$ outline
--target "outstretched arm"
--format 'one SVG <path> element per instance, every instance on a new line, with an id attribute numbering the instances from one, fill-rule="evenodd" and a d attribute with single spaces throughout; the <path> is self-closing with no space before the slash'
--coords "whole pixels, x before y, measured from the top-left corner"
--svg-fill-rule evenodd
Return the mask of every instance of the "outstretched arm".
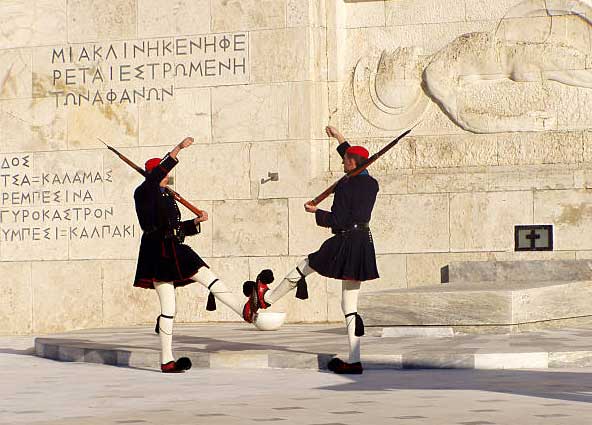
<path id="1" fill-rule="evenodd" d="M 347 149 L 350 147 L 350 143 L 346 142 L 344 137 L 341 132 L 334 127 L 328 125 L 325 129 L 327 134 L 331 138 L 335 138 L 339 144 L 337 150 L 341 157 L 343 158 Z"/>

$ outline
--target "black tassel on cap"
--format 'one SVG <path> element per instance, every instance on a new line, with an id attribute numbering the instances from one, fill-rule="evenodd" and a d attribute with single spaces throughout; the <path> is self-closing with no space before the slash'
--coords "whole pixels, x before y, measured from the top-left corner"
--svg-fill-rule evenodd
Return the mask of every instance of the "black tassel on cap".
<path id="1" fill-rule="evenodd" d="M 356 312 L 348 314 L 344 316 L 346 317 L 346 318 L 350 316 L 355 315 L 355 336 L 358 337 L 364 336 L 365 332 L 364 324 L 362 319 L 360 315 Z"/>
<path id="2" fill-rule="evenodd" d="M 303 300 L 308 299 L 308 292 L 307 283 L 305 277 L 305 276 L 297 266 L 296 271 L 300 274 L 300 278 L 297 283 L 296 299 L 297 298 Z"/>
<path id="3" fill-rule="evenodd" d="M 214 295 L 211 291 L 211 287 L 220 279 L 216 279 L 208 286 L 208 290 L 210 290 L 208 297 L 206 308 L 207 311 L 215 311 L 216 309 L 216 301 Z"/>

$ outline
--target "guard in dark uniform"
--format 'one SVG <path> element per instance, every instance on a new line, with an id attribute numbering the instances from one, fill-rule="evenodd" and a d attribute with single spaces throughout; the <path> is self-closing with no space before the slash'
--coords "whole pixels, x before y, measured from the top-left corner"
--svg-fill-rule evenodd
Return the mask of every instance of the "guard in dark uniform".
<path id="1" fill-rule="evenodd" d="M 162 159 L 154 158 L 147 161 L 145 167 L 147 173 L 145 181 L 136 189 L 134 195 L 136 210 L 140 225 L 143 231 L 134 282 L 134 286 L 157 290 L 161 307 L 161 313 L 158 317 L 155 331 L 161 335 L 161 372 L 166 373 L 176 373 L 191 369 L 191 360 L 183 356 L 175 362 L 172 350 L 173 323 L 176 310 L 175 288 L 196 282 L 209 289 L 208 310 L 215 310 L 215 300 L 219 300 L 243 318 L 250 300 L 244 306 L 238 297 L 231 293 L 209 268 L 197 253 L 183 243 L 186 236 L 192 236 L 200 233 L 200 223 L 208 220 L 208 214 L 204 211 L 202 216 L 191 220 L 181 221 L 181 215 L 175 200 L 166 189 L 169 179 L 169 172 L 178 164 L 177 155 L 180 151 L 193 143 L 193 138 L 187 137 Z M 252 315 L 245 319 L 252 319 Z"/>
<path id="2" fill-rule="evenodd" d="M 364 334 L 363 323 L 357 311 L 360 282 L 379 278 L 376 262 L 375 252 L 369 224 L 379 188 L 378 182 L 365 171 L 360 174 L 343 181 L 335 188 L 333 204 L 330 211 L 324 211 L 309 203 L 304 206 L 307 212 L 314 213 L 317 225 L 331 228 L 334 236 L 323 243 L 319 250 L 309 255 L 272 290 L 265 283 L 258 281 L 254 284 L 250 299 L 257 308 L 265 309 L 296 287 L 296 298 L 304 299 L 308 297 L 305 277 L 314 272 L 330 278 L 342 280 L 342 307 L 345 317 L 350 348 L 349 363 L 335 357 L 329 364 L 329 369 L 340 374 L 361 374 L 363 369 L 360 359 L 360 347 L 359 338 Z M 351 146 L 344 139 L 340 132 L 330 126 L 325 129 L 329 137 L 336 138 L 340 143 L 337 150 L 343 159 L 344 171 L 350 172 L 370 157 L 368 151 L 360 146 Z"/>

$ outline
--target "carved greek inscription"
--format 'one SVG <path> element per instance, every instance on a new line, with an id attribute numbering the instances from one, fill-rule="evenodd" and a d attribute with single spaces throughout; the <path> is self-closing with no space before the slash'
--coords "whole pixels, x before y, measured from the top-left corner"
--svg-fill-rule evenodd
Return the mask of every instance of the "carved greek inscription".
<path id="1" fill-rule="evenodd" d="M 103 186 L 113 183 L 112 170 L 80 170 L 60 172 L 36 172 L 32 169 L 30 155 L 0 156 L 0 241 L 6 243 L 45 241 L 94 239 L 98 240 L 111 239 L 133 239 L 140 235 L 136 223 L 120 223 L 113 205 L 97 204 L 98 193 L 103 190 Z"/>
<path id="2" fill-rule="evenodd" d="M 51 89 L 47 92 L 55 98 L 55 106 L 71 106 L 117 104 L 134 104 L 140 102 L 163 102 L 173 98 L 177 81 L 189 86 L 242 82 L 247 81 L 249 69 L 248 33 L 229 33 L 227 34 L 212 34 L 173 38 L 115 42 L 106 44 L 83 44 L 74 46 L 58 47 L 48 50 L 48 57 L 51 62 Z"/>

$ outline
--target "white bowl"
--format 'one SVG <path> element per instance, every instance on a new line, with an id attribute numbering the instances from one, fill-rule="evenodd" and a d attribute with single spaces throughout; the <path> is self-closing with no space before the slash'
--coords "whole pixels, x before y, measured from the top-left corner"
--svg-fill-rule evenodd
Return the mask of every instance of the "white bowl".
<path id="1" fill-rule="evenodd" d="M 285 312 L 271 312 L 262 311 L 258 312 L 254 322 L 255 326 L 260 330 L 265 331 L 271 331 L 279 329 L 283 324 L 285 320 L 286 314 Z"/>

